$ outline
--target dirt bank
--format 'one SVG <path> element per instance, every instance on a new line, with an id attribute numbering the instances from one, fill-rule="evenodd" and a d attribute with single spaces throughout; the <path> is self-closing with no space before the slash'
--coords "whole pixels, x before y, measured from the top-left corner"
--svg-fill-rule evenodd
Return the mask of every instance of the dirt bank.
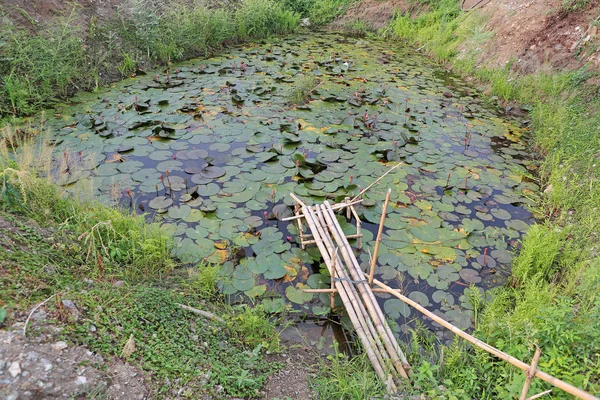
<path id="1" fill-rule="evenodd" d="M 493 0 L 475 8 L 476 12 L 482 13 L 489 18 L 483 29 L 492 33 L 491 39 L 484 41 L 475 39 L 470 45 L 479 47 L 478 63 L 487 67 L 502 67 L 511 62 L 513 69 L 523 73 L 530 73 L 545 69 L 572 70 L 585 66 L 600 72 L 600 38 L 597 27 L 593 26 L 600 12 L 600 1 L 591 1 L 582 8 L 572 11 L 566 10 L 562 0 Z M 391 0 L 387 1 L 363 0 L 350 9 L 348 13 L 336 21 L 332 26 L 340 27 L 350 22 L 360 19 L 377 29 L 385 28 L 396 12 L 418 14 L 420 10 L 418 5 L 408 0 Z M 480 0 L 466 0 L 463 7 L 468 10 Z"/>

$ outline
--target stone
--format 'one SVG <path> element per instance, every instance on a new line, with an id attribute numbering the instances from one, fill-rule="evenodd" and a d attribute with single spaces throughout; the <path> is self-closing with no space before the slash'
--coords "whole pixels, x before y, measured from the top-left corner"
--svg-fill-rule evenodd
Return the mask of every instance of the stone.
<path id="1" fill-rule="evenodd" d="M 63 306 L 64 306 L 69 309 L 75 309 L 76 307 L 74 302 L 70 300 L 65 300 L 67 299 L 63 300 L 62 301 Z"/>
<path id="2" fill-rule="evenodd" d="M 7 397 L 6 396 L 6 400 L 17 400 L 19 396 L 18 392 L 16 391 L 12 391 L 14 392 L 9 393 Z"/>
<path id="3" fill-rule="evenodd" d="M 12 362 L 8 370 L 12 377 L 14 378 L 19 375 L 22 371 L 19 363 L 17 362 Z"/>
<path id="4" fill-rule="evenodd" d="M 78 376 L 75 382 L 78 385 L 83 385 L 87 384 L 87 378 L 84 376 Z"/>
<path id="5" fill-rule="evenodd" d="M 60 342 L 57 342 L 52 345 L 52 349 L 56 351 L 61 351 L 67 348 L 68 347 L 67 343 L 63 341 L 58 341 Z"/>
<path id="6" fill-rule="evenodd" d="M 114 282 L 113 285 L 115 287 L 123 287 L 125 284 L 125 282 L 121 280 Z"/>
<path id="7" fill-rule="evenodd" d="M 51 370 L 53 367 L 53 365 L 49 360 L 42 358 L 41 361 L 43 368 L 43 370 L 47 372 Z"/>

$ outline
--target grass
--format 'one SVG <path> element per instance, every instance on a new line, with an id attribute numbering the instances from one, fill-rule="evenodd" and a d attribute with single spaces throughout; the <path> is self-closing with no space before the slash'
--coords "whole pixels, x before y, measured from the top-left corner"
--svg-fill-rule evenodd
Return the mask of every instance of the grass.
<path id="1" fill-rule="evenodd" d="M 455 71 L 473 76 L 488 87 L 488 93 L 499 97 L 505 105 L 512 102 L 528 105 L 531 109 L 532 130 L 530 137 L 532 151 L 542 157 L 535 179 L 544 190 L 533 209 L 540 219 L 524 237 L 520 254 L 513 263 L 513 275 L 510 285 L 493 291 L 494 299 L 486 304 L 480 316 L 475 336 L 528 363 L 537 345 L 543 348 L 540 369 L 593 393 L 600 393 L 600 352 L 590 343 L 599 343 L 600 335 L 595 327 L 600 305 L 597 289 L 600 285 L 600 270 L 598 266 L 598 245 L 600 188 L 596 183 L 600 179 L 598 130 L 600 102 L 597 88 L 584 85 L 589 73 L 586 69 L 572 72 L 544 72 L 523 76 L 513 73 L 509 67 L 502 69 L 477 68 L 475 50 L 469 51 L 482 37 L 491 37 L 482 27 L 486 20 L 475 13 L 460 14 L 457 0 L 441 0 L 430 4 L 428 9 L 415 18 L 405 15 L 398 16 L 386 31 L 387 35 L 414 44 L 442 62 L 451 64 Z M 437 385 L 442 384 L 446 389 L 445 396 L 456 398 L 508 398 L 520 392 L 525 374 L 484 353 L 458 342 L 451 346 L 443 346 L 433 359 L 439 367 L 432 374 L 435 381 L 423 386 L 433 395 L 440 395 Z M 544 391 L 549 386 L 535 379 L 530 393 Z M 431 364 L 429 360 L 414 366 L 418 370 Z M 554 398 L 567 398 L 563 392 L 553 391 Z M 569 2 L 570 7 L 583 7 L 585 2 Z"/>
<path id="2" fill-rule="evenodd" d="M 364 352 L 352 358 L 340 352 L 336 343 L 334 346 L 334 353 L 327 357 L 327 362 L 322 362 L 314 380 L 312 380 L 311 385 L 317 396 L 322 399 L 337 399 L 360 400 L 374 398 L 383 398 L 386 393 L 385 387 L 373 370 L 370 362 Z"/>
<path id="3" fill-rule="evenodd" d="M 295 104 L 297 105 L 302 104 L 310 100 L 312 93 L 319 84 L 319 80 L 315 77 L 311 76 L 302 76 L 290 91 L 287 96 L 289 104 Z"/>

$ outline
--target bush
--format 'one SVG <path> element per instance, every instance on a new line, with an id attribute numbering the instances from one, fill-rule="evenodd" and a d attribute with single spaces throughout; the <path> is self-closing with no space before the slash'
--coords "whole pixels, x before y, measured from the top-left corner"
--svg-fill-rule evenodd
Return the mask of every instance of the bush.
<path id="1" fill-rule="evenodd" d="M 240 40 L 248 38 L 260 38 L 275 34 L 283 34 L 292 32 L 296 30 L 298 26 L 300 18 L 299 14 L 284 8 L 281 4 L 271 0 L 244 0 L 234 14 L 237 27 L 237 35 Z"/>
<path id="2" fill-rule="evenodd" d="M 18 115 L 30 113 L 56 96 L 65 98 L 75 87 L 90 88 L 94 83 L 92 66 L 88 65 L 80 27 L 74 24 L 74 12 L 68 17 L 57 21 L 38 34 L 31 36 L 26 31 L 7 24 L 2 24 L 0 31 L 0 114 L 9 114 Z"/>

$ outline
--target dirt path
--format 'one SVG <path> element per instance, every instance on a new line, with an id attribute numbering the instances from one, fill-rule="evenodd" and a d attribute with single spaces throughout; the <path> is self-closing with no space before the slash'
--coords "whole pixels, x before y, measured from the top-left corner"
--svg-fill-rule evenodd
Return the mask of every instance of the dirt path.
<path id="1" fill-rule="evenodd" d="M 23 322 L 14 323 L 8 330 L 0 330 L 0 398 L 9 400 L 26 399 L 78 398 L 100 398 L 134 400 L 147 399 L 148 393 L 142 372 L 134 367 L 119 360 L 109 360 L 93 353 L 84 347 L 72 345 L 59 339 L 61 329 L 45 322 L 47 317 L 45 311 L 41 310 L 33 314 L 32 322 L 28 327 L 28 335 L 23 337 Z"/>

